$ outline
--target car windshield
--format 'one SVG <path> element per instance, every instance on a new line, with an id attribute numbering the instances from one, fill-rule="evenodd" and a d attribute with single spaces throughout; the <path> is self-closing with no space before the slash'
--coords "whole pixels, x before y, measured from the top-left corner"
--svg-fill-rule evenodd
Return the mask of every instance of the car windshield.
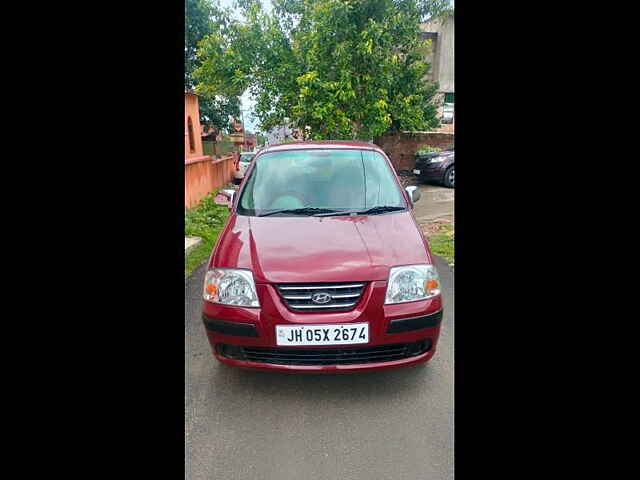
<path id="1" fill-rule="evenodd" d="M 395 207 L 386 210 L 405 210 L 406 204 L 400 188 L 386 159 L 377 152 L 368 150 L 309 149 L 311 150 L 292 150 L 261 154 L 255 164 L 239 199 L 237 212 L 242 215 L 259 216 L 267 214 L 286 215 L 311 215 L 321 213 L 361 211 L 376 207 Z M 303 209 L 296 212 L 278 212 L 282 210 L 294 210 Z"/>

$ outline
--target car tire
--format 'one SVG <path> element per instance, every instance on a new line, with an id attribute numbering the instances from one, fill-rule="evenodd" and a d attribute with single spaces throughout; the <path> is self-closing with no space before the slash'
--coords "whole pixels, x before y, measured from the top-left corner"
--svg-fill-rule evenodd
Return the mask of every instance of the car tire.
<path id="1" fill-rule="evenodd" d="M 455 174 L 454 165 L 451 165 L 451 166 L 447 168 L 444 174 L 443 179 L 443 183 L 445 187 L 450 188 L 455 188 Z"/>

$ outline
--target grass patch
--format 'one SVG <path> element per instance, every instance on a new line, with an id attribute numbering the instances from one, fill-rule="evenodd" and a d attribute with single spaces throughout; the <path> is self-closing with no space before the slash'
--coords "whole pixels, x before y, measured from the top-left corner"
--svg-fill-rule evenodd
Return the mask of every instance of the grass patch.
<path id="1" fill-rule="evenodd" d="M 189 276 L 193 270 L 207 260 L 224 225 L 229 214 L 228 206 L 218 205 L 214 203 L 215 194 L 212 193 L 206 196 L 199 204 L 192 208 L 187 210 L 185 216 L 185 236 L 196 236 L 202 238 L 202 242 L 197 246 L 190 250 L 189 254 L 185 256 L 185 278 Z"/>
<path id="2" fill-rule="evenodd" d="M 436 232 L 430 234 L 428 240 L 432 253 L 444 257 L 449 265 L 454 264 L 454 229 L 453 224 L 441 224 Z"/>

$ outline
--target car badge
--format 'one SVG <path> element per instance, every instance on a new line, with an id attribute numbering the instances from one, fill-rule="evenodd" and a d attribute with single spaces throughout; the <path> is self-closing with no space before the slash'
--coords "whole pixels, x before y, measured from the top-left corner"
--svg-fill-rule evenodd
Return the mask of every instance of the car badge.
<path id="1" fill-rule="evenodd" d="M 325 292 L 317 292 L 313 294 L 312 293 L 311 299 L 313 303 L 318 304 L 324 304 L 328 303 L 332 300 L 332 296 L 329 293 Z"/>

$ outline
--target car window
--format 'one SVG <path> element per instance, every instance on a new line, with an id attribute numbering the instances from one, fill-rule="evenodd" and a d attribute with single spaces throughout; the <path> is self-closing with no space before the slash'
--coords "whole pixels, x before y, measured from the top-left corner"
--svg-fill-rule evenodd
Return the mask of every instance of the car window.
<path id="1" fill-rule="evenodd" d="M 368 150 L 356 150 L 318 149 L 316 150 L 293 150 L 261 154 L 256 161 L 238 204 L 238 213 L 245 215 L 259 215 L 279 209 L 292 209 L 306 207 L 331 209 L 339 211 L 344 210 L 366 209 L 375 206 L 407 207 L 400 188 L 385 158 L 377 152 Z"/>

